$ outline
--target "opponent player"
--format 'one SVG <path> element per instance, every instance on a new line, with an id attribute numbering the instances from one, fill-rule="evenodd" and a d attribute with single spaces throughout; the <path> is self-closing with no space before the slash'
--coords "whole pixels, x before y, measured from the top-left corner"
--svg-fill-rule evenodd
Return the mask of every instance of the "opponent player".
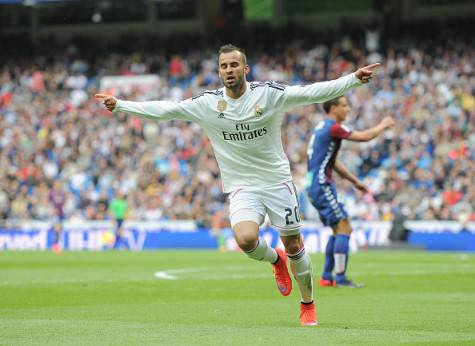
<path id="1" fill-rule="evenodd" d="M 180 119 L 197 123 L 204 129 L 212 144 L 220 169 L 224 192 L 229 193 L 230 207 L 230 220 L 237 244 L 250 258 L 272 263 L 278 288 L 282 296 L 290 295 L 292 283 L 287 267 L 287 255 L 301 294 L 301 310 L 300 319 L 302 325 L 317 325 L 315 305 L 313 301 L 312 261 L 305 251 L 300 233 L 300 215 L 296 189 L 292 181 L 289 164 L 282 147 L 280 130 L 285 111 L 291 107 L 326 101 L 344 93 L 350 89 L 369 81 L 377 64 L 364 67 L 351 74 L 336 80 L 311 84 L 306 86 L 285 86 L 272 81 L 262 82 L 246 82 L 246 76 L 249 72 L 244 50 L 232 45 L 224 45 L 218 51 L 219 76 L 225 87 L 216 90 L 206 91 L 196 97 L 179 102 L 166 101 L 134 102 L 119 100 L 112 96 L 101 94 L 96 95 L 110 111 L 128 113 L 156 120 Z M 286 252 L 269 247 L 259 235 L 259 225 L 263 223 L 266 214 L 278 230 Z"/>
<path id="2" fill-rule="evenodd" d="M 320 282 L 320 286 L 341 286 L 359 288 L 364 286 L 355 283 L 346 277 L 346 272 L 348 261 L 350 235 L 352 231 L 347 214 L 342 203 L 338 202 L 334 183 L 332 177 L 332 171 L 335 170 L 341 177 L 350 181 L 356 188 L 364 193 L 369 193 L 368 187 L 347 169 L 336 157 L 343 139 L 364 142 L 369 141 L 377 136 L 386 129 L 394 125 L 394 121 L 392 117 L 387 116 L 376 126 L 363 131 L 351 131 L 342 125 L 351 109 L 345 96 L 341 96 L 324 103 L 323 107 L 327 115 L 326 119 L 317 124 L 309 143 L 308 152 L 308 164 L 307 193 L 312 204 L 318 211 L 323 224 L 329 226 L 333 229 L 333 234 L 329 239 L 326 247 L 324 269 Z M 336 281 L 333 276 L 333 269 L 336 274 Z"/>

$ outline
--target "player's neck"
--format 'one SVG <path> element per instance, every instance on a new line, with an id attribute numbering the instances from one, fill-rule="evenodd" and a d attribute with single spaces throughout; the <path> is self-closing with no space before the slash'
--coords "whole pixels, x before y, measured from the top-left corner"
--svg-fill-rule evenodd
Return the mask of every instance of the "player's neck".
<path id="1" fill-rule="evenodd" d="M 328 114 L 327 117 L 329 119 L 334 120 L 338 123 L 339 123 L 343 122 L 337 118 L 339 117 L 336 115 Z"/>
<path id="2" fill-rule="evenodd" d="M 242 96 L 246 92 L 247 88 L 247 83 L 245 80 L 244 83 L 237 89 L 225 88 L 227 96 L 233 99 L 237 99 Z"/>

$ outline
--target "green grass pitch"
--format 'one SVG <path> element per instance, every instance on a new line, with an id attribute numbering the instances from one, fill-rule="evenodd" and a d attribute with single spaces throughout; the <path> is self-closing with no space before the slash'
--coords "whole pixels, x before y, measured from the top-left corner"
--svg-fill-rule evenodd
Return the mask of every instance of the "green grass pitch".
<path id="1" fill-rule="evenodd" d="M 0 345 L 287 345 L 350 345 L 419 344 L 434 345 L 475 344 L 475 256 L 470 254 L 381 251 L 367 251 L 352 255 L 350 266 L 351 277 L 366 284 L 365 289 L 331 288 L 316 288 L 315 295 L 320 323 L 319 327 L 301 327 L 298 322 L 299 298 L 297 285 L 289 297 L 281 297 L 276 289 L 270 265 L 249 260 L 242 254 L 192 250 L 188 251 L 104 252 L 66 252 L 59 256 L 49 252 L 0 252 Z M 323 254 L 312 256 L 316 277 L 321 272 Z"/>

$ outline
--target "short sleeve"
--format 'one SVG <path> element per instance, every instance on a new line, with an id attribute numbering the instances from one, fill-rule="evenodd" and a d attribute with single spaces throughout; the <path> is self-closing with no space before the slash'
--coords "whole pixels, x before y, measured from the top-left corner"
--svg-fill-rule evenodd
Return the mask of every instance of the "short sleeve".
<path id="1" fill-rule="evenodd" d="M 331 137 L 336 138 L 347 139 L 350 135 L 352 131 L 347 127 L 338 123 L 336 123 L 332 125 L 330 129 L 330 133 Z"/>

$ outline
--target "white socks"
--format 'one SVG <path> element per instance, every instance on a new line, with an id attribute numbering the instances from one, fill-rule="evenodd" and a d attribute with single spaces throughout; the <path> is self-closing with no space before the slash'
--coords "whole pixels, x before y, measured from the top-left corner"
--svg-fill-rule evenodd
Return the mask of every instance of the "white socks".
<path id="1" fill-rule="evenodd" d="M 313 269 L 311 259 L 309 255 L 305 252 L 305 248 L 303 248 L 296 254 L 292 255 L 286 254 L 290 260 L 290 266 L 295 279 L 297 281 L 300 291 L 303 303 L 309 303 L 313 301 Z"/>
<path id="2" fill-rule="evenodd" d="M 302 302 L 309 303 L 313 301 L 313 269 L 310 256 L 305 252 L 305 248 L 302 248 L 297 254 L 291 255 L 287 254 L 290 261 L 291 270 L 298 284 L 302 299 Z M 276 262 L 278 256 L 276 251 L 272 248 L 268 246 L 266 242 L 263 238 L 259 238 L 257 246 L 250 251 L 244 253 L 250 258 L 261 261 L 266 261 L 272 263 Z"/>
<path id="3" fill-rule="evenodd" d="M 263 238 L 259 238 L 257 246 L 253 249 L 244 253 L 250 258 L 253 259 L 260 261 L 264 261 L 272 263 L 276 262 L 278 256 L 276 251 L 272 248 L 268 246 L 266 242 Z"/>

